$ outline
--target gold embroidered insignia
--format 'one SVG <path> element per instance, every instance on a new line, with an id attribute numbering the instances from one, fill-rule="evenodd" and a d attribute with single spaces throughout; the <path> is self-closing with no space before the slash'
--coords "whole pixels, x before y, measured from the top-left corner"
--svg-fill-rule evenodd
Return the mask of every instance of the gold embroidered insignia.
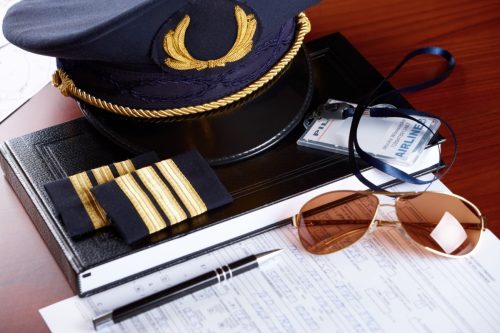
<path id="1" fill-rule="evenodd" d="M 223 67 L 228 63 L 237 61 L 241 59 L 251 51 L 253 44 L 253 38 L 257 26 L 257 22 L 253 15 L 247 15 L 239 6 L 235 6 L 235 16 L 238 30 L 236 39 L 232 47 L 227 54 L 220 58 L 206 61 L 196 59 L 190 54 L 185 45 L 185 35 L 190 22 L 190 18 L 187 14 L 177 26 L 175 30 L 171 30 L 165 35 L 163 43 L 164 50 L 170 57 L 165 60 L 165 63 L 168 67 L 179 70 L 191 70 L 189 69 L 203 70 L 208 68 Z"/>

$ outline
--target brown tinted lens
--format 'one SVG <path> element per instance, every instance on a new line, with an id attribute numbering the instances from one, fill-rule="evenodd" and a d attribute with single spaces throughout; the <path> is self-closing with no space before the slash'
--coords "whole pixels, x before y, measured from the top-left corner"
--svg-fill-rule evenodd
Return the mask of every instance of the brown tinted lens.
<path id="1" fill-rule="evenodd" d="M 418 243 L 424 246 L 435 250 L 442 253 L 459 256 L 464 255 L 472 251 L 478 243 L 483 226 L 479 211 L 473 206 L 465 201 L 453 196 L 439 193 L 426 192 L 414 195 L 406 195 L 399 198 L 396 203 L 396 210 L 398 217 L 409 236 Z"/>
<path id="2" fill-rule="evenodd" d="M 368 193 L 347 191 L 339 191 L 327 193 L 313 199 L 304 205 L 299 214 L 299 222 L 298 231 L 301 242 L 306 250 L 315 254 L 324 254 L 331 253 L 344 248 L 352 244 L 358 240 L 364 235 L 375 215 L 378 205 L 378 199 L 373 195 Z"/>

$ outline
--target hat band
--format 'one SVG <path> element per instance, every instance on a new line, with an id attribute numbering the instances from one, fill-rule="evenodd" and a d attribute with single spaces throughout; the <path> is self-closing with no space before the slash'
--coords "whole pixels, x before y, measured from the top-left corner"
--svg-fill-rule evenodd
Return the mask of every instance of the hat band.
<path id="1" fill-rule="evenodd" d="M 164 109 L 151 109 L 133 108 L 115 104 L 92 95 L 76 86 L 74 82 L 64 70 L 59 69 L 53 74 L 52 81 L 53 85 L 58 88 L 64 96 L 71 96 L 93 106 L 116 114 L 128 117 L 154 119 L 197 114 L 209 111 L 226 106 L 243 98 L 253 93 L 277 76 L 294 58 L 298 53 L 303 43 L 305 36 L 311 29 L 310 21 L 304 13 L 300 13 L 297 17 L 297 22 L 298 28 L 292 45 L 289 49 L 277 63 L 260 78 L 241 90 L 230 95 L 217 100 L 199 105 L 176 108 Z"/>

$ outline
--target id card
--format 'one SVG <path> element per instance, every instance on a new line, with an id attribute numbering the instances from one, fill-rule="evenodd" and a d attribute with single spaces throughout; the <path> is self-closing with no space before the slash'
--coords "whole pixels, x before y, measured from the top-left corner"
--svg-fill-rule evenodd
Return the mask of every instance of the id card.
<path id="1" fill-rule="evenodd" d="M 359 144 L 365 152 L 388 163 L 405 166 L 412 165 L 418 158 L 440 125 L 439 120 L 429 117 L 415 117 L 430 129 L 415 121 L 403 118 L 383 118 L 363 116 L 358 127 L 357 134 Z M 333 117 L 324 117 L 320 116 L 312 121 L 306 131 L 297 142 L 298 145 L 340 153 L 348 155 L 348 141 L 352 118 L 340 119 Z"/>

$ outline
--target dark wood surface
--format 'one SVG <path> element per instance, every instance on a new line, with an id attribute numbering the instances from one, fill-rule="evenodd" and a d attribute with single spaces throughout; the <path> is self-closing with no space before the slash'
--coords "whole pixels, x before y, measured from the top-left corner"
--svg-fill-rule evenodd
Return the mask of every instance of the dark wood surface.
<path id="1" fill-rule="evenodd" d="M 381 73 L 385 74 L 409 51 L 419 46 L 436 45 L 447 48 L 456 56 L 458 65 L 451 77 L 444 83 L 427 91 L 406 96 L 416 108 L 434 113 L 448 120 L 456 131 L 459 141 L 459 156 L 456 164 L 443 180 L 450 189 L 476 203 L 489 220 L 489 228 L 499 237 L 500 229 L 500 65 L 500 2 L 496 0 L 421 0 L 417 1 L 397 0 L 323 0 L 320 4 L 308 11 L 313 27 L 309 40 L 337 31 L 341 31 Z M 72 292 L 21 205 L 3 177 L 0 178 L 0 332 L 44 332 L 48 331 L 37 310 L 70 296 Z M 60 96 L 54 88 L 47 86 L 16 113 L 0 125 L 0 141 L 14 137 L 79 117 L 80 113 L 72 100 Z M 392 81 L 395 86 L 427 77 L 435 71 L 431 58 L 409 64 L 401 76 Z M 445 150 L 445 158 L 451 153 Z"/>

